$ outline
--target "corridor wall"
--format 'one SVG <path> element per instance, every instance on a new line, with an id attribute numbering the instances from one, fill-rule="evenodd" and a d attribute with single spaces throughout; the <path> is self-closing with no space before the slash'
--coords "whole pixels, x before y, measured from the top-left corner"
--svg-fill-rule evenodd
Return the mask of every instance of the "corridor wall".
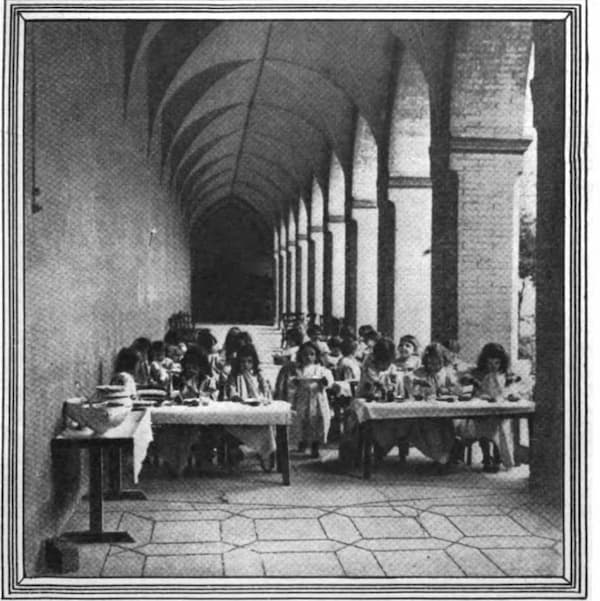
<path id="1" fill-rule="evenodd" d="M 187 226 L 177 204 L 170 204 L 167 189 L 159 180 L 160 170 L 150 164 L 124 117 L 124 24 L 109 21 L 100 28 L 96 22 L 31 22 L 27 28 L 25 132 L 25 252 L 24 507 L 26 575 L 34 575 L 42 540 L 59 532 L 82 488 L 78 457 L 60 457 L 51 463 L 50 442 L 61 426 L 62 401 L 75 395 L 75 380 L 88 391 L 109 380 L 115 352 L 141 335 L 154 339 L 164 336 L 168 315 L 179 310 L 190 310 L 190 262 Z"/>

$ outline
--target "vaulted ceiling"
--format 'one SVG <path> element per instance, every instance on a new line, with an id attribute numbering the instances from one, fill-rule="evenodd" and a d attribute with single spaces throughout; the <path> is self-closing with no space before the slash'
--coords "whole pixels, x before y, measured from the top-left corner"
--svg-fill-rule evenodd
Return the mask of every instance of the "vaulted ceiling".
<path id="1" fill-rule="evenodd" d="M 366 120 L 377 142 L 384 140 L 397 33 L 413 36 L 416 30 L 384 21 L 204 21 L 137 22 L 128 26 L 127 79 L 129 96 L 143 93 L 147 112 L 147 133 L 150 149 L 158 154 L 165 176 L 193 221 L 209 207 L 233 198 L 246 203 L 270 220 L 284 212 L 302 194 L 309 197 L 313 176 L 326 189 L 332 151 L 347 172 L 352 160 L 355 124 L 359 114 Z"/>

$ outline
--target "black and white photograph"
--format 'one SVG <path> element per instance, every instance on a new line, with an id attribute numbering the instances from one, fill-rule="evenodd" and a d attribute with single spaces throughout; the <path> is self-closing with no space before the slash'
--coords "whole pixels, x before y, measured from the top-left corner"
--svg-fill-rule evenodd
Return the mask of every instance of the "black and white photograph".
<path id="1" fill-rule="evenodd" d="M 588 368 L 588 273 L 594 258 L 588 247 L 588 78 L 589 73 L 587 2 L 438 3 L 52 2 L 5 0 L 2 17 L 3 110 L 3 210 L 2 599 L 235 598 L 588 598 L 589 423 Z"/>

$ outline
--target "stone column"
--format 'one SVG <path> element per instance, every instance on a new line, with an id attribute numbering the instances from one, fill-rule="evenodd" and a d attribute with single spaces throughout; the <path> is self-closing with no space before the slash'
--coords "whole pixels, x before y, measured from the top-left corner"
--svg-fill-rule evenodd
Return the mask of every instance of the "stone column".
<path id="1" fill-rule="evenodd" d="M 331 276 L 332 286 L 331 312 L 333 317 L 342 318 L 345 314 L 345 292 L 346 248 L 346 228 L 345 217 L 341 215 L 330 215 L 328 221 L 328 229 L 331 234 L 332 238 Z"/>
<path id="2" fill-rule="evenodd" d="M 450 168 L 456 172 L 458 184 L 457 247 L 457 328 L 462 357 L 467 361 L 475 361 L 481 348 L 490 341 L 502 344 L 511 357 L 516 358 L 518 327 L 517 294 L 518 286 L 518 217 L 518 206 L 515 195 L 524 155 L 530 140 L 489 138 L 465 138 L 453 137 L 450 142 Z"/>
<path id="3" fill-rule="evenodd" d="M 324 296 L 324 235 L 322 226 L 318 225 L 313 225 L 310 229 L 310 234 L 314 247 L 314 313 L 318 315 L 323 315 L 324 311 L 324 306 L 323 302 Z"/>
<path id="4" fill-rule="evenodd" d="M 368 324 L 376 328 L 378 323 L 378 232 L 379 228 L 378 217 L 378 209 L 376 204 L 366 201 L 361 202 L 355 200 L 352 209 L 352 218 L 356 221 L 357 231 L 357 266 L 356 273 L 357 289 L 356 316 L 357 326 Z"/>
<path id="5" fill-rule="evenodd" d="M 287 293 L 288 283 L 287 254 L 286 229 L 285 225 L 282 220 L 280 228 L 279 242 L 278 247 L 279 256 L 280 290 L 280 317 L 284 313 L 288 312 L 288 297 Z"/>
<path id="6" fill-rule="evenodd" d="M 281 316 L 281 311 L 280 272 L 278 240 L 277 234 L 275 232 L 274 238 L 273 261 L 273 271 L 274 293 L 274 324 L 278 326 Z"/>
<path id="7" fill-rule="evenodd" d="M 538 144 L 537 179 L 536 276 L 536 382 L 534 399 L 536 403 L 535 430 L 530 442 L 531 456 L 530 486 L 546 496 L 560 500 L 566 482 L 570 481 L 563 469 L 565 386 L 564 362 L 565 358 L 564 297 L 565 277 L 564 268 L 565 162 L 563 149 L 564 145 L 565 100 L 564 93 L 565 63 L 564 22 L 536 22 L 534 26 L 535 54 L 535 75 L 532 85 L 534 116 Z M 573 429 L 571 434 L 578 443 L 578 432 Z"/>
<path id="8" fill-rule="evenodd" d="M 425 177 L 399 177 L 390 178 L 388 199 L 395 205 L 394 292 L 394 330 L 393 335 L 396 342 L 405 334 L 414 334 L 423 346 L 431 340 L 431 250 L 432 204 L 431 181 Z"/>
<path id="9" fill-rule="evenodd" d="M 297 267 L 296 258 L 296 227 L 293 209 L 290 208 L 288 227 L 287 249 L 288 253 L 288 310 L 293 313 L 297 311 L 296 296 Z"/>
<path id="10" fill-rule="evenodd" d="M 308 242 L 307 235 L 303 233 L 297 233 L 297 240 L 296 248 L 297 254 L 297 260 L 299 263 L 297 286 L 297 294 L 299 302 L 297 306 L 298 311 L 302 312 L 306 316 L 308 312 L 308 251 L 309 247 Z"/>

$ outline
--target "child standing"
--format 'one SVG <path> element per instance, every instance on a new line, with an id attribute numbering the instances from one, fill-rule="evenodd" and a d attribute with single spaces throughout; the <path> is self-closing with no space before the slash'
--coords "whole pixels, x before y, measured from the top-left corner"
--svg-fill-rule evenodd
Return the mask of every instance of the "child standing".
<path id="1" fill-rule="evenodd" d="M 325 390 L 333 383 L 332 373 L 320 364 L 319 349 L 310 341 L 302 344 L 298 350 L 297 361 L 283 366 L 279 373 L 276 386 L 276 397 L 284 399 L 290 402 L 295 413 L 291 429 L 291 439 L 298 442 L 298 452 L 304 452 L 309 444 L 311 448 L 311 456 L 315 458 L 319 457 L 319 447 L 321 442 L 325 442 L 331 419 L 329 404 Z"/>

